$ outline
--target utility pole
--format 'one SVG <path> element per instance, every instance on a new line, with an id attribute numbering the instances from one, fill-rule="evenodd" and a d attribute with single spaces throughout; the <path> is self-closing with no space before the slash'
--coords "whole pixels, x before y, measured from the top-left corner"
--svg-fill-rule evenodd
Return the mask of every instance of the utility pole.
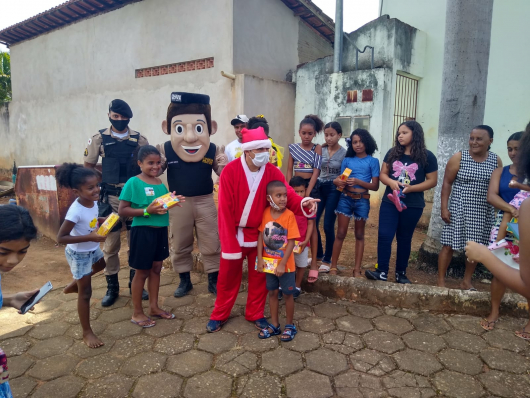
<path id="1" fill-rule="evenodd" d="M 341 72 L 342 68 L 343 42 L 343 0 L 336 0 L 335 30 L 334 51 L 334 73 Z"/>

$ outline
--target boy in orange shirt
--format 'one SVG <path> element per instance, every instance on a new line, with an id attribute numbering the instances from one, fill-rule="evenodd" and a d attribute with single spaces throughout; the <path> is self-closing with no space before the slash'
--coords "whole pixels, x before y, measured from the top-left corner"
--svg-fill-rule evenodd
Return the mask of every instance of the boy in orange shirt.
<path id="1" fill-rule="evenodd" d="M 298 331 L 293 323 L 294 311 L 294 299 L 293 295 L 296 291 L 295 276 L 295 266 L 293 250 L 296 241 L 300 236 L 294 213 L 287 209 L 287 189 L 284 183 L 276 180 L 270 182 L 267 186 L 267 199 L 271 205 L 264 212 L 262 222 L 259 228 L 260 233 L 258 238 L 257 251 L 257 270 L 263 273 L 267 263 L 274 263 L 276 269 L 266 274 L 266 286 L 269 293 L 269 301 L 271 316 L 271 323 L 259 333 L 259 338 L 264 339 L 281 333 L 279 322 L 279 304 L 278 295 L 280 286 L 285 298 L 287 324 L 281 337 L 281 341 L 291 341 Z"/>

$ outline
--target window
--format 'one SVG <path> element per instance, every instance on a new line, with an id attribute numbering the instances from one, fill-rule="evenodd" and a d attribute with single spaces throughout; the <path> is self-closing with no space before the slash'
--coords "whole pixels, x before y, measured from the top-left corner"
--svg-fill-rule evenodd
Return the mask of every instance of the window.
<path id="1" fill-rule="evenodd" d="M 355 116 L 354 119 L 353 130 L 360 128 L 360 129 L 364 129 L 370 131 L 370 116 Z"/>
<path id="2" fill-rule="evenodd" d="M 348 116 L 340 116 L 336 118 L 336 121 L 341 125 L 343 133 L 343 136 L 348 137 L 351 132 L 352 132 L 351 125 L 351 120 L 352 118 Z"/>

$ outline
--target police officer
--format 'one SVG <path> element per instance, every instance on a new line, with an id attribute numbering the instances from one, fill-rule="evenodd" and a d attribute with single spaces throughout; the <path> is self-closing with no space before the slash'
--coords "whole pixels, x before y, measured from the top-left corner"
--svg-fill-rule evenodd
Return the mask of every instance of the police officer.
<path id="1" fill-rule="evenodd" d="M 139 174 L 131 159 L 138 146 L 149 145 L 146 137 L 128 127 L 129 122 L 133 115 L 132 110 L 126 102 L 116 98 L 109 105 L 109 111 L 108 115 L 111 126 L 101 130 L 90 139 L 84 153 L 84 166 L 94 169 L 100 157 L 102 158 L 101 189 L 99 208 L 101 217 L 106 217 L 112 212 L 118 213 L 119 196 L 125 183 L 130 177 Z M 120 233 L 123 223 L 127 226 L 127 237 L 128 243 L 132 220 L 120 217 L 120 222 L 109 234 L 105 242 L 103 251 L 106 264 L 105 272 L 107 283 L 107 291 L 101 303 L 104 307 L 112 305 L 117 299 L 119 295 L 119 289 L 118 272 L 120 268 L 119 253 L 121 245 Z M 136 271 L 130 268 L 130 278 L 129 287 Z M 147 293 L 144 289 L 143 300 L 149 299 Z"/>

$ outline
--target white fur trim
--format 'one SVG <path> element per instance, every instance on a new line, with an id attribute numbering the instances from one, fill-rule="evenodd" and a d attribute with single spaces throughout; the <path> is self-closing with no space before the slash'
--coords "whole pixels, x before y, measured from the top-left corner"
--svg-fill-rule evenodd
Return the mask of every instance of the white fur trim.
<path id="1" fill-rule="evenodd" d="M 248 219 L 257 190 L 258 189 L 265 171 L 266 165 L 261 167 L 252 183 L 251 173 L 245 160 L 243 155 L 241 157 L 241 161 L 245 175 L 247 180 L 247 184 L 249 188 L 249 195 L 246 201 L 241 217 L 239 225 L 238 236 L 238 240 L 241 245 L 242 243 L 243 236 L 241 227 L 246 227 Z"/>
<path id="2" fill-rule="evenodd" d="M 309 218 L 309 217 L 313 217 L 316 213 L 316 211 L 315 211 L 311 213 L 306 212 L 306 211 L 303 205 L 305 204 L 303 203 L 309 201 L 307 200 L 311 200 L 314 198 L 307 197 L 303 199 L 302 198 L 301 205 L 301 209 L 304 215 Z"/>
<path id="3" fill-rule="evenodd" d="M 245 242 L 242 244 L 240 245 L 243 247 L 257 247 L 257 241 L 253 242 Z"/>
<path id="4" fill-rule="evenodd" d="M 270 149 L 272 145 L 270 141 L 271 140 L 265 139 L 267 140 L 257 140 L 244 143 L 241 144 L 241 148 L 243 151 L 263 148 Z"/>
<path id="5" fill-rule="evenodd" d="M 226 253 L 222 252 L 221 255 L 222 258 L 228 260 L 234 260 L 241 259 L 242 257 L 242 252 L 238 253 Z"/>

